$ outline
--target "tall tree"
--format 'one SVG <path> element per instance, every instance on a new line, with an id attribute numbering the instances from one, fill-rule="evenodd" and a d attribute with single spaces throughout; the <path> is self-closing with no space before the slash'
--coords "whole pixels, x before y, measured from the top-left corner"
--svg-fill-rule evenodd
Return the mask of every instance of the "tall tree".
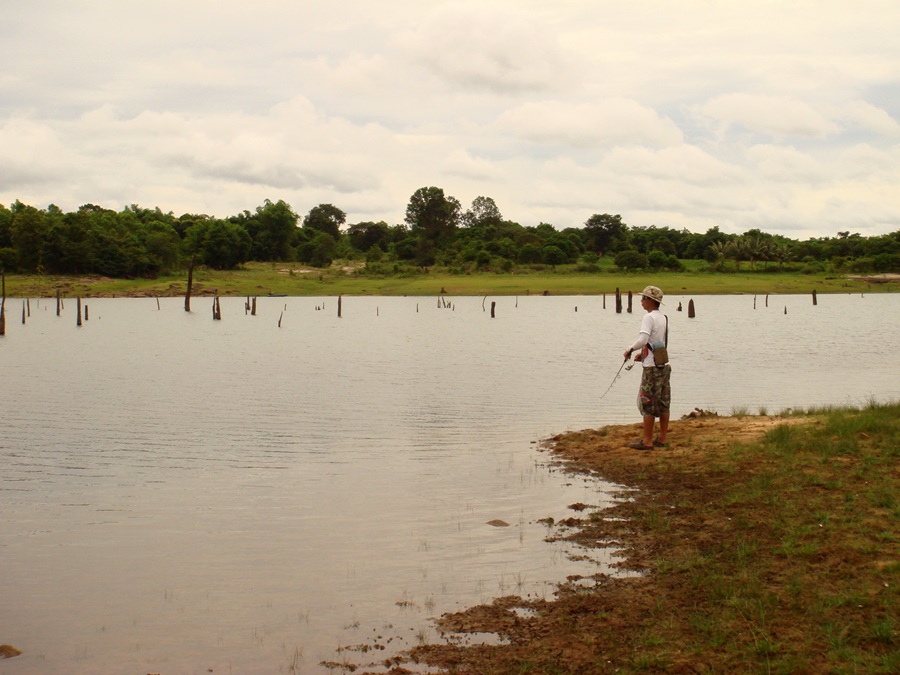
<path id="1" fill-rule="evenodd" d="M 476 227 L 490 224 L 499 225 L 503 219 L 499 209 L 493 199 L 489 197 L 479 196 L 473 200 L 471 207 L 465 213 L 462 218 L 463 225 L 467 227 Z"/>
<path id="2" fill-rule="evenodd" d="M 330 235 L 336 242 L 340 237 L 340 228 L 346 221 L 346 213 L 334 205 L 327 203 L 313 207 L 303 220 L 303 227 L 313 229 Z"/>
<path id="3" fill-rule="evenodd" d="M 392 236 L 389 226 L 383 220 L 377 223 L 371 222 L 362 222 L 351 225 L 348 229 L 348 236 L 353 247 L 362 252 L 366 252 L 374 246 L 378 246 L 383 252 L 387 250 L 392 241 Z"/>
<path id="4" fill-rule="evenodd" d="M 12 212 L 4 205 L 0 203 L 0 248 L 11 248 L 12 244 L 10 232 L 10 228 L 13 216 Z"/>
<path id="5" fill-rule="evenodd" d="M 593 214 L 586 222 L 584 228 L 588 243 L 592 250 L 602 256 L 616 248 L 616 244 L 621 244 L 625 242 L 628 226 L 622 222 L 621 215 Z"/>
<path id="6" fill-rule="evenodd" d="M 43 257 L 47 236 L 47 230 L 43 212 L 32 206 L 26 205 L 17 200 L 13 205 L 10 229 L 10 237 L 13 249 L 15 250 L 18 269 L 24 272 L 43 272 Z"/>
<path id="7" fill-rule="evenodd" d="M 406 221 L 416 235 L 434 245 L 448 241 L 457 229 L 460 216 L 460 203 L 453 197 L 445 197 L 443 189 L 435 187 L 424 187 L 417 190 L 410 198 L 406 211 Z"/>
<path id="8" fill-rule="evenodd" d="M 281 200 L 275 203 L 266 198 L 264 205 L 258 206 L 254 215 L 246 211 L 231 221 L 246 228 L 252 240 L 251 259 L 259 261 L 281 261 L 293 259 L 292 245 L 296 233 L 298 217 L 287 203 Z"/>

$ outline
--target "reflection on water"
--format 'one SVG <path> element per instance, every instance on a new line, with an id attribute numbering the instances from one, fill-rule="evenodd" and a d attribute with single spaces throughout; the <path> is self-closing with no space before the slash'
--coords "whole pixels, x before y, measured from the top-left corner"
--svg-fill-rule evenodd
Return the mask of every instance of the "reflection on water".
<path id="1" fill-rule="evenodd" d="M 639 325 L 639 315 L 617 315 L 597 297 L 497 298 L 496 319 L 482 309 L 482 298 L 458 298 L 453 309 L 438 308 L 433 298 L 344 298 L 340 320 L 334 298 L 262 298 L 255 317 L 245 315 L 242 299 L 222 300 L 223 321 L 215 323 L 196 298 L 193 314 L 183 313 L 181 300 L 89 300 L 91 320 L 76 329 L 73 303 L 57 318 L 54 303 L 31 301 L 32 315 L 24 326 L 7 318 L 7 335 L 0 340 L 0 558 L 6 588 L 0 608 L 0 639 L 26 652 L 3 665 L 9 673 L 213 672 L 324 672 L 319 661 L 370 663 L 435 635 L 428 617 L 508 593 L 545 597 L 566 575 L 606 570 L 606 561 L 573 562 L 538 519 L 566 517 L 571 503 L 605 504 L 607 485 L 555 472 L 534 442 L 564 430 L 635 421 L 636 370 L 628 373 L 601 399 Z M 884 336 L 898 329 L 898 296 L 824 297 L 770 296 L 768 307 L 748 296 L 696 298 L 698 318 L 674 310 L 680 298 L 668 300 L 675 417 L 698 407 L 726 412 L 897 399 L 900 363 L 884 356 Z M 497 518 L 510 527 L 486 525 Z"/>

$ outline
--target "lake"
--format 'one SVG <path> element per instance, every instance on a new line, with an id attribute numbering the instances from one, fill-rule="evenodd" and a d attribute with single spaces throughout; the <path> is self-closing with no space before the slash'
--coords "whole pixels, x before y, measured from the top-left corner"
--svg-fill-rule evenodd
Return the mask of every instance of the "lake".
<path id="1" fill-rule="evenodd" d="M 539 440 L 568 430 L 639 421 L 635 401 L 639 370 L 625 371 L 604 397 L 641 322 L 641 310 L 616 315 L 611 297 L 526 297 L 428 299 L 345 296 L 339 319 L 336 298 L 259 298 L 256 317 L 246 314 L 242 298 L 222 298 L 222 321 L 213 321 L 210 298 L 194 298 L 190 315 L 180 299 L 88 299 L 89 320 L 76 327 L 74 298 L 57 317 L 54 299 L 30 300 L 30 316 L 21 324 L 22 299 L 7 299 L 7 334 L 0 341 L 0 562 L 4 583 L 0 639 L 25 653 L 2 664 L 2 673 L 214 673 L 330 672 L 323 662 L 370 665 L 423 640 L 438 640 L 430 618 L 503 595 L 550 597 L 567 575 L 609 571 L 613 552 L 591 551 L 587 560 L 572 560 L 572 545 L 544 540 L 555 532 L 540 519 L 572 516 L 569 504 L 608 504 L 613 485 L 561 472 L 539 448 Z M 697 296 L 697 318 L 687 318 L 688 297 L 667 296 L 673 376 L 673 419 L 696 409 L 775 414 L 788 408 L 900 399 L 900 360 L 890 351 L 900 326 L 900 295 L 820 295 L 817 307 L 808 296 Z"/>

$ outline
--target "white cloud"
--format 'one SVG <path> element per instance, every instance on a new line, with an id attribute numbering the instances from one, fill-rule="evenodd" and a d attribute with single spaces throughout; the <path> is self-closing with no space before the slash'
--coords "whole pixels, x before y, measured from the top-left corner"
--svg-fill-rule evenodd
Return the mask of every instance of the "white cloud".
<path id="1" fill-rule="evenodd" d="M 546 143 L 561 143 L 567 145 L 601 147 L 605 146 L 642 144 L 657 147 L 680 143 L 683 135 L 676 125 L 669 120 L 661 118 L 654 110 L 630 100 L 620 99 L 610 99 L 595 103 L 567 103 L 559 101 L 528 102 L 501 114 L 492 127 L 497 133 L 514 135 L 532 141 Z"/>
<path id="2" fill-rule="evenodd" d="M 828 167 L 806 154 L 790 146 L 782 146 L 767 144 L 759 144 L 748 149 L 747 156 L 749 162 L 749 167 L 755 174 L 758 182 L 762 184 L 805 183 L 812 185 L 820 185 L 827 180 L 830 174 Z"/>
<path id="3" fill-rule="evenodd" d="M 612 2 L 608 0 L 495 0 L 438 4 L 401 0 L 300 3 L 283 0 L 162 0 L 111 5 L 98 1 L 35 0 L 10 7 L 0 28 L 0 88 L 0 199 L 73 209 L 88 201 L 117 209 L 134 202 L 168 211 L 229 215 L 273 199 L 286 199 L 299 213 L 327 201 L 347 211 L 349 220 L 401 222 L 409 196 L 420 187 L 435 184 L 467 205 L 477 195 L 494 197 L 505 216 L 525 224 L 581 225 L 594 212 L 620 213 L 629 225 L 662 225 L 741 232 L 753 226 L 803 237 L 833 234 L 847 218 L 864 234 L 896 230 L 900 217 L 898 150 L 900 107 L 900 3 L 878 0 L 843 3 L 710 3 L 705 0 Z"/>
<path id="4" fill-rule="evenodd" d="M 480 2 L 476 3 L 454 3 L 440 6 L 419 25 L 400 38 L 400 43 L 408 52 L 410 57 L 426 67 L 438 76 L 455 85 L 508 93 L 542 91 L 554 88 L 564 73 L 564 58 L 559 46 L 538 15 L 522 11 L 514 6 Z"/>
<path id="5" fill-rule="evenodd" d="M 778 137 L 793 136 L 797 137 L 822 138 L 837 132 L 840 127 L 809 104 L 798 100 L 777 96 L 756 95 L 744 93 L 730 93 L 718 96 L 696 108 L 700 114 L 710 118 L 726 130 L 731 127 L 738 126 L 753 132 Z"/>
<path id="6" fill-rule="evenodd" d="M 842 119 L 854 124 L 865 130 L 881 135 L 895 138 L 900 137 L 900 123 L 883 109 L 867 102 L 858 100 L 850 102 L 845 106 L 841 115 Z"/>
<path id="7" fill-rule="evenodd" d="M 474 180 L 498 180 L 501 175 L 499 168 L 492 162 L 483 158 L 477 157 L 462 149 L 455 149 L 445 159 L 442 165 L 443 170 L 450 174 Z"/>

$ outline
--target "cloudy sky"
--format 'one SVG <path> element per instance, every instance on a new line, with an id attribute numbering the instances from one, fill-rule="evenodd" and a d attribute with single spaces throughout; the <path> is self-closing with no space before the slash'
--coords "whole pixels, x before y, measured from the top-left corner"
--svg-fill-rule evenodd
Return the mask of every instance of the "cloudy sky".
<path id="1" fill-rule="evenodd" d="M 436 185 L 468 207 L 477 195 L 492 197 L 505 217 L 525 225 L 581 226 L 594 213 L 620 214 L 626 224 L 742 233 L 752 227 L 802 240 L 846 230 L 871 235 L 900 230 L 900 2 L 893 0 L 628 0 L 486 0 L 451 2 L 416 0 L 0 0 L 0 203 L 18 200 L 42 208 L 52 203 L 69 212 L 88 202 L 119 210 L 129 204 L 224 217 L 282 198 L 302 215 L 319 203 L 332 203 L 347 212 L 349 223 L 371 220 L 402 223 L 409 198 L 419 187 Z"/>

